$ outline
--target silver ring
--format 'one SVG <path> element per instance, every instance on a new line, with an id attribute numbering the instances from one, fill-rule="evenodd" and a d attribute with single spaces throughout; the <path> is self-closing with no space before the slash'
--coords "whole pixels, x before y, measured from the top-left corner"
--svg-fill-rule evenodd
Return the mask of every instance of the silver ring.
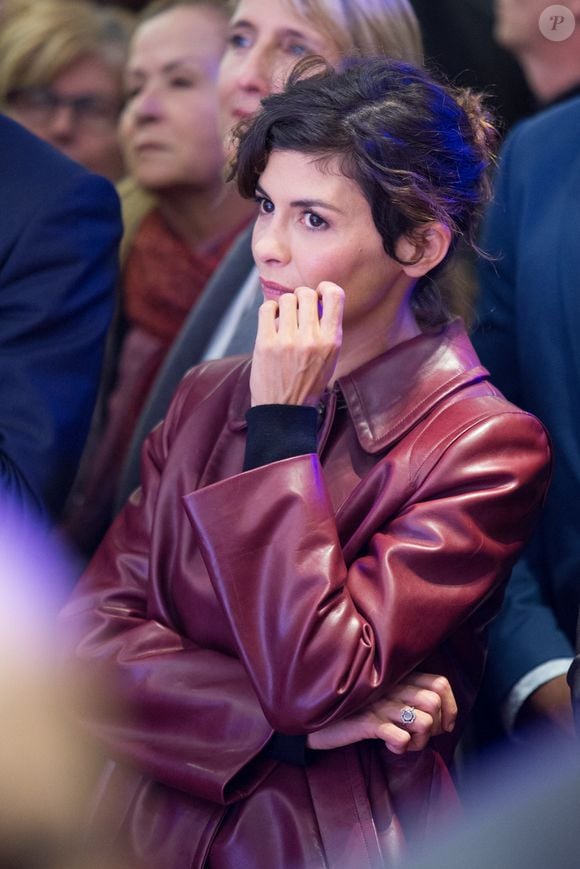
<path id="1" fill-rule="evenodd" d="M 401 720 L 404 725 L 409 725 L 413 723 L 416 719 L 416 714 L 413 707 L 409 706 L 404 706 L 400 712 L 400 716 Z"/>

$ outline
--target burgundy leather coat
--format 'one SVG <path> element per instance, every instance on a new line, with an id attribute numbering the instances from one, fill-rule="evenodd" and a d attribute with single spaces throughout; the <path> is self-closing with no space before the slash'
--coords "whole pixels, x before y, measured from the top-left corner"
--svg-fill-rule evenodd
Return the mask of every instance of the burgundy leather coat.
<path id="1" fill-rule="evenodd" d="M 94 715 L 90 724 L 116 762 L 109 765 L 102 792 L 132 853 L 156 869 L 192 867 L 371 867 L 387 865 L 411 831 L 426 837 L 455 798 L 446 767 L 482 674 L 485 625 L 496 614 L 509 570 L 528 535 L 549 481 L 548 437 L 537 420 L 508 403 L 490 383 L 458 321 L 436 333 L 422 335 L 400 345 L 340 381 L 328 400 L 317 455 L 302 455 L 243 472 L 249 369 L 248 359 L 226 359 L 196 367 L 184 379 L 165 420 L 149 437 L 143 453 L 142 484 L 112 527 L 62 616 L 72 634 L 78 660 L 106 677 L 113 697 L 120 698 L 129 713 Z M 425 751 L 397 758 L 378 740 L 337 750 L 313 752 L 305 769 L 270 759 L 262 751 L 274 731 L 302 735 L 358 710 L 414 668 L 448 675 L 460 706 L 460 723 L 453 735 L 436 738 Z"/>

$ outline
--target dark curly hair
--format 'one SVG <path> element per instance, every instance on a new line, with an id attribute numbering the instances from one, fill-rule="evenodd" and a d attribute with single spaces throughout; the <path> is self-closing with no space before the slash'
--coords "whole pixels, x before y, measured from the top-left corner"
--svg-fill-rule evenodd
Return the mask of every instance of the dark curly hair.
<path id="1" fill-rule="evenodd" d="M 237 129 L 237 155 L 233 169 L 241 195 L 251 199 L 272 150 L 291 150 L 319 156 L 321 164 L 338 156 L 342 172 L 357 183 L 369 203 L 373 218 L 387 254 L 397 262 L 396 243 L 403 235 L 415 241 L 420 259 L 422 238 L 435 220 L 448 226 L 452 235 L 450 254 L 460 238 L 477 250 L 475 238 L 477 212 L 489 197 L 490 187 L 487 171 L 496 141 L 496 131 L 477 94 L 438 83 L 426 72 L 397 61 L 380 58 L 351 61 L 338 72 L 319 59 L 304 61 L 295 68 L 284 92 L 266 97 L 262 102 L 263 110 L 248 124 Z M 449 257 L 417 283 L 412 301 L 416 317 L 422 326 L 434 325 L 450 318 L 451 313 L 434 278 Z"/>

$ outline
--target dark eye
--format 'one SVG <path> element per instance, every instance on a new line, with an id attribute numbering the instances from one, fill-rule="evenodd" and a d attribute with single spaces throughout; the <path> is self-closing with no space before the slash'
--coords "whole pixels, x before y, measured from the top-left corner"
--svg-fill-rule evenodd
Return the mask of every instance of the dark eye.
<path id="1" fill-rule="evenodd" d="M 108 99 L 104 96 L 94 95 L 86 95 L 72 99 L 70 103 L 76 113 L 77 119 L 85 119 L 103 121 L 110 123 L 115 123 L 117 119 L 121 107 L 114 101 Z"/>
<path id="2" fill-rule="evenodd" d="M 303 43 L 290 39 L 288 39 L 282 42 L 282 48 L 285 53 L 298 58 L 303 57 L 312 53 L 310 47 Z"/>
<path id="3" fill-rule="evenodd" d="M 249 47 L 250 43 L 250 37 L 240 32 L 235 32 L 230 34 L 227 40 L 228 45 L 234 48 L 245 48 Z"/>
<path id="4" fill-rule="evenodd" d="M 176 76 L 171 79 L 171 83 L 172 87 L 176 88 L 187 89 L 193 87 L 194 83 L 191 77 L 181 76 Z"/>
<path id="5" fill-rule="evenodd" d="M 274 205 L 270 200 L 263 196 L 256 194 L 255 199 L 258 204 L 260 213 L 269 214 L 274 213 Z"/>
<path id="6" fill-rule="evenodd" d="M 308 228 L 313 229 L 319 229 L 327 225 L 326 221 L 313 211 L 308 211 L 304 213 L 305 224 Z"/>

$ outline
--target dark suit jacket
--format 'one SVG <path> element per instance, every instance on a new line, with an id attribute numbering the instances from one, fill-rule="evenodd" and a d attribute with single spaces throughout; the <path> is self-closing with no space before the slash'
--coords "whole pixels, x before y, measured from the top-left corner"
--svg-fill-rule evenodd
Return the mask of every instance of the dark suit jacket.
<path id="1" fill-rule="evenodd" d="M 514 569 L 501 615 L 492 628 L 487 683 L 495 700 L 500 700 L 525 673 L 548 660 L 572 656 L 580 594 L 580 342 L 578 335 L 580 316 L 580 97 L 565 101 L 515 128 L 504 144 L 496 186 L 496 198 L 487 215 L 482 241 L 483 248 L 498 258 L 497 263 L 487 262 L 481 268 L 480 323 L 473 339 L 483 364 L 491 371 L 493 382 L 517 405 L 535 413 L 549 429 L 554 443 L 555 465 L 552 485 L 539 527 L 526 553 Z"/>
<path id="2" fill-rule="evenodd" d="M 576 650 L 577 654 L 571 666 L 568 676 L 568 681 L 571 690 L 574 709 L 574 714 L 577 733 L 580 738 L 580 619 L 579 619 L 577 631 Z"/>
<path id="3" fill-rule="evenodd" d="M 100 375 L 104 338 L 110 320 L 117 272 L 117 245 L 122 231 L 118 200 L 112 185 L 103 178 L 91 174 L 4 116 L 0 118 L 0 486 L 15 502 L 31 502 L 55 517 L 62 507 L 77 466 L 88 429 Z"/>

